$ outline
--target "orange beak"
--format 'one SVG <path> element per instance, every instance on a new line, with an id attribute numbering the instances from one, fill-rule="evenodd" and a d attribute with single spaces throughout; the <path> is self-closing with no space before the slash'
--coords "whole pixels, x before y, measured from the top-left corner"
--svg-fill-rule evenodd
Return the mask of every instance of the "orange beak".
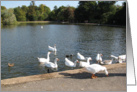
<path id="1" fill-rule="evenodd" d="M 108 77 L 110 75 L 105 75 Z"/>
<path id="2" fill-rule="evenodd" d="M 59 61 L 59 59 L 56 60 Z"/>

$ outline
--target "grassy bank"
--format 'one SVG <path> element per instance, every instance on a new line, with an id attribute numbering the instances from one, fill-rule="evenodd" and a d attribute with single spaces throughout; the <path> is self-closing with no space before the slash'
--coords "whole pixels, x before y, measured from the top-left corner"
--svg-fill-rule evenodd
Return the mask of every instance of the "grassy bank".
<path id="1" fill-rule="evenodd" d="M 100 26 L 106 26 L 119 27 L 125 27 L 127 26 L 119 25 L 115 25 L 109 24 L 105 24 L 91 23 L 73 23 L 65 22 L 51 21 L 18 21 L 18 25 L 19 24 L 25 23 L 23 24 L 28 23 L 39 23 L 52 24 L 69 24 L 82 25 L 87 25 Z"/>
<path id="2" fill-rule="evenodd" d="M 18 21 L 18 24 L 23 23 L 48 23 L 46 24 L 54 23 L 58 23 L 55 21 Z"/>

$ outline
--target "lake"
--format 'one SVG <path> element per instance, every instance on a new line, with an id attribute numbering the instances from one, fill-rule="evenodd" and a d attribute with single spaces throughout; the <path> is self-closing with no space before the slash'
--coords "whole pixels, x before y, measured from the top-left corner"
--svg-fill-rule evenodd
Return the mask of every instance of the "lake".
<path id="1" fill-rule="evenodd" d="M 65 56 L 71 54 L 75 55 L 70 59 L 73 60 L 73 61 L 77 59 L 76 56 L 77 52 L 79 52 L 86 57 L 92 57 L 92 59 L 91 63 L 96 63 L 95 59 L 98 52 L 103 54 L 102 60 L 111 59 L 109 55 L 113 55 L 117 56 L 122 54 L 126 54 L 126 28 L 124 27 L 117 27 L 101 26 L 83 25 L 79 25 L 57 24 L 20 24 L 22 25 L 14 26 L 3 26 L 1 30 L 1 79 L 5 79 L 9 78 L 25 76 L 31 75 L 42 74 L 47 73 L 47 68 L 39 64 L 37 57 L 47 57 L 48 47 L 48 45 L 52 46 L 56 45 L 58 51 L 56 56 L 52 53 L 51 52 L 50 59 L 52 63 L 56 57 L 58 57 L 60 61 L 58 63 L 58 69 L 59 70 L 55 71 L 50 70 L 50 72 L 55 72 L 67 70 L 71 69 L 73 68 L 66 67 L 64 63 L 65 61 Z M 12 67 L 8 67 L 8 63 L 13 63 L 16 64 Z M 79 68 L 78 64 L 76 68 Z M 40 27 L 43 26 L 43 28 Z"/>

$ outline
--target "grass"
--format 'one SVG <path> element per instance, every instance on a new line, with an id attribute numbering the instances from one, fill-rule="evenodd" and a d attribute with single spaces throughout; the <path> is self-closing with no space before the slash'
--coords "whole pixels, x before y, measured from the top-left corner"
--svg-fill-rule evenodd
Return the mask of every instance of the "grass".
<path id="1" fill-rule="evenodd" d="M 57 23 L 54 21 L 18 21 L 19 25 L 21 23 L 48 23 L 46 24 L 53 23 Z"/>

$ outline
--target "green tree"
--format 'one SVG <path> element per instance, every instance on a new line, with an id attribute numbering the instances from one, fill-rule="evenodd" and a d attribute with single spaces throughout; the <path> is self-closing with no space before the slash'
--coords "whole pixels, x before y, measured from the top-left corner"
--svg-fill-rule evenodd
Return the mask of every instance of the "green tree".
<path id="1" fill-rule="evenodd" d="M 12 24 L 16 24 L 17 23 L 16 18 L 13 12 L 15 11 L 12 9 L 8 9 L 7 11 L 7 9 L 3 11 L 1 15 L 2 19 L 2 23 L 5 25 Z"/>
<path id="2" fill-rule="evenodd" d="M 50 12 L 49 17 L 50 20 L 56 20 L 55 10 L 54 12 L 54 10 Z"/>
<path id="3" fill-rule="evenodd" d="M 5 6 L 1 6 L 1 10 L 6 10 L 6 7 Z"/>
<path id="4" fill-rule="evenodd" d="M 16 8 L 14 8 L 14 13 L 17 19 L 17 21 L 26 21 L 26 14 L 25 10 L 24 12 L 22 8 L 18 7 Z"/>
<path id="5" fill-rule="evenodd" d="M 116 1 L 98 1 L 97 14 L 96 15 L 100 23 L 106 23 L 110 20 L 108 19 L 112 19 L 111 18 L 116 12 L 116 6 L 114 5 Z"/>
<path id="6" fill-rule="evenodd" d="M 79 5 L 77 9 L 75 11 L 75 17 L 78 22 L 91 21 L 93 21 L 95 16 L 96 8 L 97 6 L 97 2 L 95 1 L 79 1 Z"/>
<path id="7" fill-rule="evenodd" d="M 64 12 L 66 8 L 65 6 L 62 6 L 58 8 L 57 15 L 57 19 L 60 21 L 64 21 L 64 19 L 65 21 Z"/>
<path id="8" fill-rule="evenodd" d="M 74 14 L 75 8 L 73 7 L 68 6 L 67 8 L 66 6 L 66 10 L 65 8 L 64 13 L 65 21 L 73 22 L 74 20 Z"/>
<path id="9" fill-rule="evenodd" d="M 42 4 L 38 7 L 39 14 L 38 12 L 38 20 L 46 20 L 47 19 L 50 12 L 50 10 L 46 5 Z"/>
<path id="10" fill-rule="evenodd" d="M 5 6 L 1 6 L 1 13 L 2 15 L 5 9 L 6 11 L 6 7 Z M 1 15 L 1 24 L 3 21 L 3 19 Z"/>
<path id="11" fill-rule="evenodd" d="M 121 25 L 126 25 L 126 2 L 124 2 L 122 7 L 118 7 L 117 10 L 116 14 L 114 16 L 113 20 L 115 21 L 114 24 Z"/>
<path id="12" fill-rule="evenodd" d="M 35 2 L 33 1 L 31 1 L 29 8 L 28 6 L 29 9 L 27 14 L 27 18 L 31 21 L 36 21 L 38 18 L 36 14 L 36 12 L 37 6 L 35 6 Z"/>
<path id="13" fill-rule="evenodd" d="M 27 13 L 29 8 L 26 6 L 24 4 L 21 8 L 22 10 L 25 14 L 25 16 L 26 20 L 30 20 L 27 18 Z"/>
<path id="14" fill-rule="evenodd" d="M 49 14 L 49 19 L 51 20 L 55 20 L 56 21 L 57 20 L 57 16 L 58 10 L 57 6 L 54 6 L 54 8 Z"/>

